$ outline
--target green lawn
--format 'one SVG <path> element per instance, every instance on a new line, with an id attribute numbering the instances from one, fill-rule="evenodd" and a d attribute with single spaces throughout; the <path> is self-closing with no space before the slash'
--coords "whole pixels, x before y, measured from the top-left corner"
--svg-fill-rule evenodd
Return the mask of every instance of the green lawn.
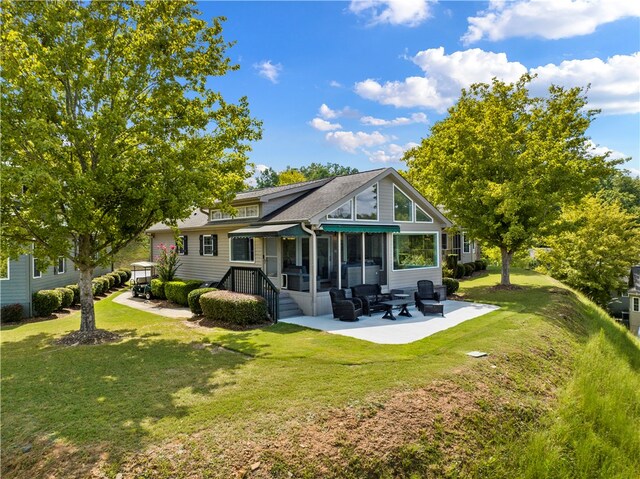
<path id="1" fill-rule="evenodd" d="M 547 470 L 532 454 L 549 449 L 548 468 L 558 466 L 573 452 L 565 443 L 567 431 L 575 430 L 569 411 L 582 407 L 597 422 L 599 413 L 573 401 L 587 386 L 598 389 L 591 376 L 582 377 L 582 364 L 591 357 L 603 357 L 598 372 L 608 371 L 604 364 L 616 364 L 616 373 L 606 380 L 621 384 L 609 399 L 615 410 L 615 431 L 633 434 L 640 412 L 638 373 L 640 362 L 638 343 L 585 302 L 546 277 L 521 270 L 512 279 L 524 288 L 518 291 L 493 291 L 498 275 L 494 274 L 463 283 L 462 292 L 471 299 L 499 304 L 502 309 L 409 345 L 378 345 L 281 323 L 267 328 L 243 332 L 193 327 L 180 321 L 133 310 L 105 299 L 96 304 L 98 327 L 120 332 L 126 339 L 109 345 L 67 348 L 53 345 L 51 340 L 79 326 L 78 314 L 58 320 L 2 328 L 2 477 L 33 477 L 53 474 L 62 477 L 97 477 L 124 472 L 126 477 L 222 477 L 248 473 L 247 463 L 262 463 L 251 477 L 317 477 L 442 477 L 494 476 L 513 477 L 514 468 L 535 478 Z M 387 450 L 368 451 L 361 446 L 374 439 L 358 433 L 359 425 L 379 425 L 388 420 L 391 445 Z M 593 456 L 594 451 L 622 452 L 621 438 L 609 431 L 606 444 L 592 440 L 589 451 L 575 450 L 575 455 Z M 630 441 L 632 457 L 607 468 L 621 474 L 639 465 L 640 437 Z M 456 414 L 440 416 L 438 410 L 420 411 L 416 394 L 421 392 L 421 401 L 445 401 Z M 393 416 L 389 404 L 400 399 L 423 413 Z M 335 418 L 343 414 L 358 426 L 341 432 Z M 489 360 L 474 360 L 463 354 L 471 350 L 489 351 Z M 557 432 L 552 417 L 564 418 Z M 601 437 L 597 426 L 584 434 Z M 635 405 L 622 404 L 635 398 Z"/>

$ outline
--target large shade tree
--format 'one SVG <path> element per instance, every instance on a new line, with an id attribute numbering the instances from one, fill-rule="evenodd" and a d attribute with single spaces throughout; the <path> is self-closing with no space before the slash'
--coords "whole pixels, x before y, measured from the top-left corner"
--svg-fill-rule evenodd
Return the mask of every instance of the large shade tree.
<path id="1" fill-rule="evenodd" d="M 559 216 L 563 204 L 575 202 L 595 188 L 599 178 L 608 174 L 612 166 L 606 155 L 596 156 L 585 132 L 598 111 L 588 109 L 584 90 L 580 88 L 567 89 L 551 85 L 547 94 L 540 97 L 529 95 L 528 86 L 532 78 L 525 74 L 518 82 L 509 85 L 496 79 L 490 84 L 476 84 L 462 91 L 460 99 L 448 112 L 447 117 L 433 125 L 430 135 L 422 140 L 421 145 L 407 152 L 408 178 L 432 200 L 445 208 L 448 216 L 471 236 L 489 245 L 500 247 L 502 262 L 501 284 L 510 285 L 510 263 L 514 253 L 531 245 L 535 238 Z"/>
<path id="2" fill-rule="evenodd" d="M 231 44 L 222 39 L 222 18 L 204 21 L 191 2 L 135 1 L 101 2 L 4 2 L 2 10 L 2 181 L 1 202 L 3 255 L 15 256 L 30 251 L 42 261 L 68 256 L 80 270 L 81 312 L 81 331 L 93 332 L 96 328 L 91 289 L 92 272 L 155 222 L 186 217 L 195 206 L 229 201 L 245 182 L 249 142 L 260 138 L 260 123 L 251 118 L 246 97 L 229 103 L 212 86 L 215 78 L 237 68 L 226 55 Z"/>

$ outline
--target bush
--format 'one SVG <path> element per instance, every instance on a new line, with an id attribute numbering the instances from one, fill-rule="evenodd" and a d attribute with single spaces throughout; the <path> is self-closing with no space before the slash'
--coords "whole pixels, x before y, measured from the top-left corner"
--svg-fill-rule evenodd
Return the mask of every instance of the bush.
<path id="1" fill-rule="evenodd" d="M 121 285 L 125 285 L 129 278 L 129 275 L 123 270 L 122 269 L 114 271 L 114 273 L 119 275 L 120 277 L 120 283 Z"/>
<path id="2" fill-rule="evenodd" d="M 68 289 L 69 289 L 73 292 L 74 296 L 71 305 L 76 305 L 80 303 L 80 290 L 79 285 L 75 284 L 71 285 L 68 285 L 64 287 Z"/>
<path id="3" fill-rule="evenodd" d="M 448 254 L 446 258 L 446 264 L 448 269 L 454 270 L 456 267 L 458 263 L 458 255 L 456 254 Z"/>
<path id="4" fill-rule="evenodd" d="M 10 304 L 2 306 L 0 310 L 0 323 L 16 322 L 20 321 L 23 317 L 23 308 L 21 304 Z"/>
<path id="5" fill-rule="evenodd" d="M 154 297 L 158 299 L 166 299 L 165 290 L 165 282 L 160 279 L 151 279 L 151 292 Z"/>
<path id="6" fill-rule="evenodd" d="M 109 277 L 109 278 L 113 278 L 115 287 L 119 287 L 121 284 L 121 279 L 119 274 L 114 272 L 112 272 L 105 275 Z"/>
<path id="7" fill-rule="evenodd" d="M 456 268 L 454 273 L 454 277 L 455 279 L 459 279 L 465 276 L 466 270 L 463 264 L 458 263 L 457 265 L 456 263 Z"/>
<path id="8" fill-rule="evenodd" d="M 188 280 L 184 281 L 171 281 L 165 283 L 164 288 L 165 295 L 167 299 L 173 302 L 184 306 L 188 306 L 188 294 L 192 291 L 199 288 L 202 283 L 200 280 Z"/>
<path id="9" fill-rule="evenodd" d="M 103 293 L 103 282 L 97 278 L 93 280 L 92 281 L 92 293 L 95 298 L 97 296 Z"/>
<path id="10" fill-rule="evenodd" d="M 69 289 L 65 287 L 60 287 L 62 288 L 57 288 L 54 290 L 60 292 L 62 296 L 61 300 L 61 304 L 60 308 L 67 308 L 71 306 L 73 304 L 74 294 L 73 290 Z"/>
<path id="11" fill-rule="evenodd" d="M 442 281 L 444 286 L 446 286 L 446 293 L 448 297 L 458 291 L 459 287 L 459 281 L 455 279 L 448 277 L 444 277 Z"/>
<path id="12" fill-rule="evenodd" d="M 108 283 L 108 287 L 105 289 L 110 289 L 114 287 L 115 285 L 115 278 L 113 277 L 108 274 L 101 276 L 101 279 L 106 280 Z"/>
<path id="13" fill-rule="evenodd" d="M 115 271 L 119 273 L 120 273 L 124 272 L 126 276 L 124 280 L 124 282 L 128 281 L 131 278 L 132 274 L 132 270 L 128 268 L 120 268 Z"/>
<path id="14" fill-rule="evenodd" d="M 98 278 L 102 283 L 103 293 L 103 294 L 107 294 L 108 293 L 111 286 L 111 283 L 107 277 L 102 276 Z"/>
<path id="15" fill-rule="evenodd" d="M 474 263 L 464 263 L 463 266 L 465 270 L 464 276 L 471 276 L 475 270 L 475 266 Z"/>
<path id="16" fill-rule="evenodd" d="M 263 322 L 268 319 L 268 314 L 266 300 L 259 296 L 231 292 L 229 291 L 219 290 L 203 294 L 200 298 L 200 304 L 204 314 L 207 319 L 241 325 L 255 324 Z"/>
<path id="17" fill-rule="evenodd" d="M 33 293 L 33 305 L 36 315 L 41 316 L 49 316 L 56 310 L 60 309 L 62 302 L 62 293 L 54 290 L 41 290 Z"/>
<path id="18" fill-rule="evenodd" d="M 193 290 L 189 292 L 188 297 L 188 304 L 190 309 L 192 313 L 198 315 L 202 314 L 202 309 L 200 303 L 200 297 L 204 294 L 212 291 L 216 291 L 216 288 L 199 288 Z"/>

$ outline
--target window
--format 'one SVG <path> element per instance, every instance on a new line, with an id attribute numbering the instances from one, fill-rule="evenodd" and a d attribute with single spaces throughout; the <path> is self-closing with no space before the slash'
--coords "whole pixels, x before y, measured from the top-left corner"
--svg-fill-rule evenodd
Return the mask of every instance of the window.
<path id="1" fill-rule="evenodd" d="M 471 253 L 471 243 L 468 237 L 465 233 L 462 233 L 463 245 L 463 253 Z"/>
<path id="2" fill-rule="evenodd" d="M 8 259 L 5 261 L 0 261 L 0 280 L 6 280 L 10 279 L 10 260 Z"/>
<path id="3" fill-rule="evenodd" d="M 376 184 L 356 196 L 356 220 L 377 220 L 378 199 L 377 198 L 377 184 Z"/>
<path id="4" fill-rule="evenodd" d="M 66 259 L 63 257 L 58 257 L 58 262 L 55 269 L 55 274 L 64 274 L 66 270 Z"/>
<path id="5" fill-rule="evenodd" d="M 638 297 L 633 297 L 633 311 L 636 312 L 640 312 L 640 298 Z"/>
<path id="6" fill-rule="evenodd" d="M 214 256 L 218 256 L 218 242 L 217 235 L 200 235 L 200 255 Z"/>
<path id="7" fill-rule="evenodd" d="M 178 245 L 178 254 L 181 255 L 188 255 L 188 236 L 184 235 L 181 235 L 177 238 L 179 238 Z"/>
<path id="8" fill-rule="evenodd" d="M 442 233 L 441 236 L 441 244 L 442 249 L 447 249 L 448 243 L 448 237 L 447 233 Z"/>
<path id="9" fill-rule="evenodd" d="M 230 250 L 230 260 L 234 262 L 254 262 L 254 242 L 253 238 L 231 238 L 230 241 L 231 245 Z"/>
<path id="10" fill-rule="evenodd" d="M 38 267 L 36 258 L 33 258 L 32 261 L 33 274 L 33 278 L 39 278 L 43 275 L 42 274 Z"/>
<path id="11" fill-rule="evenodd" d="M 393 239 L 393 266 L 394 270 L 399 270 L 436 267 L 438 266 L 438 259 L 437 246 L 438 233 L 420 233 L 418 234 L 394 234 Z"/>
<path id="12" fill-rule="evenodd" d="M 394 185 L 394 221 L 403 222 L 413 222 L 413 204 L 412 200 L 396 187 Z"/>
<path id="13" fill-rule="evenodd" d="M 332 219 L 337 219 L 352 220 L 352 200 L 349 200 L 338 208 L 327 215 L 327 218 Z"/>
<path id="14" fill-rule="evenodd" d="M 426 213 L 423 209 L 416 205 L 416 222 L 431 223 L 433 223 L 433 218 Z"/>
<path id="15" fill-rule="evenodd" d="M 248 206 L 236 207 L 236 212 L 233 216 L 229 213 L 223 212 L 220 210 L 212 210 L 210 213 L 210 220 L 213 221 L 230 219 L 237 218 L 244 218 L 255 217 L 259 216 L 259 209 L 258 205 L 252 205 Z"/>

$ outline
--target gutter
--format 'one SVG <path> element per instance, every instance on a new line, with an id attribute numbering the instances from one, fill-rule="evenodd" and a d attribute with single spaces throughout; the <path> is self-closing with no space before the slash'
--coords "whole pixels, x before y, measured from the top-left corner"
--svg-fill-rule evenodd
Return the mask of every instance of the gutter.
<path id="1" fill-rule="evenodd" d="M 317 256 L 316 233 L 312 228 L 308 228 L 302 221 L 300 224 L 302 230 L 311 235 L 309 257 L 310 255 L 310 276 L 309 281 L 311 297 L 312 314 L 315 318 L 317 311 L 317 306 L 316 302 L 317 296 Z"/>

